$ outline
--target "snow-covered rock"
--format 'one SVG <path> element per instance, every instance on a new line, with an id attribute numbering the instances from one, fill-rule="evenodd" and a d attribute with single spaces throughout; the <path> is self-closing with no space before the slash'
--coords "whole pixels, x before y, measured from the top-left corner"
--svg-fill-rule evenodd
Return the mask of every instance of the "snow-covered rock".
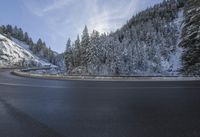
<path id="1" fill-rule="evenodd" d="M 29 46 L 20 41 L 13 38 L 12 40 L 11 40 L 7 38 L 1 34 L 0 35 L 0 68 L 8 68 L 25 67 L 33 67 L 51 66 L 55 66 L 50 63 L 36 56 L 29 50 Z"/>

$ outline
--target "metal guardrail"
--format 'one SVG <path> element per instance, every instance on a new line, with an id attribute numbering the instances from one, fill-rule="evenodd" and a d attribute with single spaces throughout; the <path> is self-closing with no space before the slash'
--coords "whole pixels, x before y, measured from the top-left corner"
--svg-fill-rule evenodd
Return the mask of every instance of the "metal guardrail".
<path id="1" fill-rule="evenodd" d="M 27 72 L 31 71 L 44 70 L 49 70 L 53 68 L 50 67 L 43 67 L 39 68 L 31 68 L 21 69 L 21 72 Z"/>

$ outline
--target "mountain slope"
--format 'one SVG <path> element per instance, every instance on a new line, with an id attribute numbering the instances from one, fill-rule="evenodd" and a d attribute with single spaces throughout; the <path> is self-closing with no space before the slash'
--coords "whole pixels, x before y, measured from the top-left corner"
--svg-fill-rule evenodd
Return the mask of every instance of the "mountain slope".
<path id="1" fill-rule="evenodd" d="M 32 54 L 32 52 L 27 49 L 28 45 L 24 44 L 24 43 L 19 41 L 15 39 L 11 40 L 7 38 L 1 34 L 0 35 L 0 68 L 7 68 L 24 67 L 37 67 L 48 66 L 53 65 L 46 61 Z"/>
<path id="2" fill-rule="evenodd" d="M 164 2 L 146 10 L 133 17 L 127 24 L 114 34 L 114 37 L 119 39 L 121 46 L 123 50 L 128 49 L 130 56 L 133 60 L 131 64 L 134 69 L 135 73 L 144 73 L 151 74 L 155 73 L 160 74 L 172 74 L 177 72 L 181 67 L 181 61 L 182 49 L 178 45 L 180 40 L 181 30 L 181 26 L 184 19 L 183 16 L 183 8 L 179 6 L 178 2 L 174 0 L 169 1 L 164 1 Z"/>
<path id="3" fill-rule="evenodd" d="M 185 2 L 180 0 L 168 0 L 163 2 L 145 10 L 132 17 L 124 26 L 115 32 L 108 35 L 101 35 L 95 31 L 88 38 L 87 27 L 84 29 L 81 40 L 77 39 L 70 47 L 69 45 L 65 55 L 66 59 L 66 64 L 68 67 L 68 73 L 98 75 L 142 75 L 178 75 L 179 71 L 182 67 L 182 61 L 181 59 L 183 51 L 183 48 L 178 46 L 181 40 L 182 24 L 185 19 L 183 15 L 184 12 Z"/>
<path id="4" fill-rule="evenodd" d="M 182 34 L 182 38 L 180 44 L 178 45 L 184 48 L 184 52 L 182 57 L 183 63 L 183 70 L 182 68 L 183 73 L 187 74 L 188 75 L 200 75 L 200 1 L 198 0 L 189 0 L 186 5 L 185 8 L 184 17 L 185 17 Z"/>

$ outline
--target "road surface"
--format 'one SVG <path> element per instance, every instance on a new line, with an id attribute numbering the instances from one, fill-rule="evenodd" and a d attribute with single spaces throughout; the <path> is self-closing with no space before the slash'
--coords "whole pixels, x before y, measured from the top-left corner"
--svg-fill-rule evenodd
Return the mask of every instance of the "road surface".
<path id="1" fill-rule="evenodd" d="M 11 75 L 5 70 L 0 70 L 0 136 L 3 137 L 200 137 L 200 82 L 196 81 L 174 82 L 106 82 L 72 81 L 65 81 L 47 80 L 24 78 Z"/>

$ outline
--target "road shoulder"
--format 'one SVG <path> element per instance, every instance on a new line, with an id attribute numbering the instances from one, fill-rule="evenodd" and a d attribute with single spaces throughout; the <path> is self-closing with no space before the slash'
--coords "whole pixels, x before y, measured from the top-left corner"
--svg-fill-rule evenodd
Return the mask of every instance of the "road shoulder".
<path id="1" fill-rule="evenodd" d="M 125 77 L 127 76 L 120 77 L 102 76 L 67 76 L 59 74 L 55 75 L 43 74 L 35 74 L 28 72 L 23 72 L 19 70 L 15 70 L 11 72 L 11 74 L 22 77 L 37 78 L 41 79 L 56 80 L 68 80 L 66 81 L 73 80 L 96 81 L 200 81 L 200 77 L 181 77 L 183 76 L 177 77 L 143 77 L 138 77 L 140 76 L 134 77 Z"/>

